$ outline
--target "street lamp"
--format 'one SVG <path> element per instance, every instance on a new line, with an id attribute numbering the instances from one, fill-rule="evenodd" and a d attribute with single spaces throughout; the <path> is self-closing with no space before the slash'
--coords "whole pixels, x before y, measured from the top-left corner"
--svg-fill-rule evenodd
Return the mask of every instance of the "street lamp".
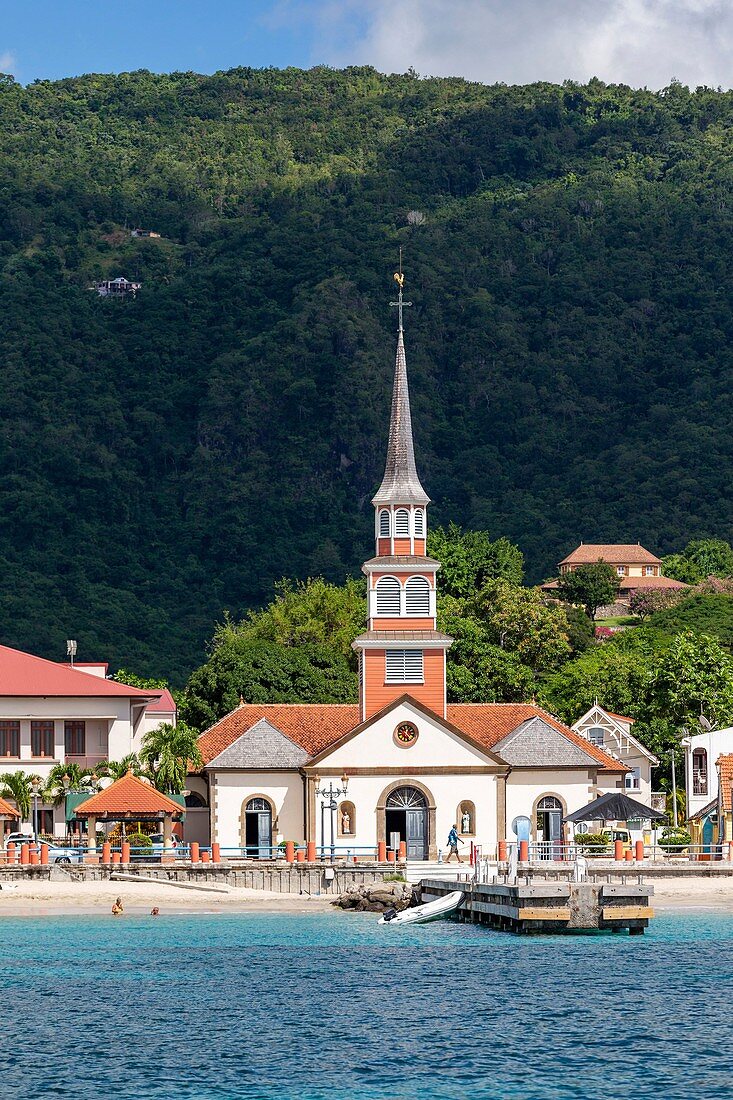
<path id="1" fill-rule="evenodd" d="M 673 825 L 676 830 L 678 826 L 677 795 L 676 784 L 675 751 L 676 750 L 672 749 L 668 751 L 671 758 L 672 770 L 672 786 L 673 808 Z"/>
<path id="2" fill-rule="evenodd" d="M 332 863 L 335 859 L 335 815 L 337 808 L 337 799 L 348 792 L 348 776 L 343 774 L 340 781 L 341 787 L 334 787 L 331 779 L 328 788 L 322 785 L 323 781 L 316 779 L 317 786 L 315 791 L 316 797 L 321 798 L 321 844 L 322 852 L 325 847 L 325 835 L 324 812 L 327 807 L 330 811 L 331 817 L 330 835 L 331 839 L 330 847 Z"/>
<path id="3" fill-rule="evenodd" d="M 41 779 L 35 776 L 31 781 L 31 790 L 33 798 L 33 831 L 34 837 L 37 841 L 38 835 L 38 796 L 41 785 Z"/>

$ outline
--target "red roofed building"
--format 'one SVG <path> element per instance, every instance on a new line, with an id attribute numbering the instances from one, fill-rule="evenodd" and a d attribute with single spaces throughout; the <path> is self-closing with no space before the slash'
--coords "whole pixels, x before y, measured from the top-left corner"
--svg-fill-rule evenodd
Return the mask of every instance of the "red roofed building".
<path id="1" fill-rule="evenodd" d="M 436 629 L 436 594 L 440 564 L 426 554 L 428 498 L 418 476 L 415 460 L 402 319 L 402 292 L 400 284 L 398 336 L 385 474 L 373 499 L 375 553 L 362 567 L 367 578 L 366 630 L 353 642 L 359 659 L 359 703 L 352 705 L 276 704 L 243 703 L 202 734 L 199 742 L 204 761 L 203 775 L 189 777 L 190 791 L 209 806 L 210 837 L 226 849 L 241 849 L 253 856 L 269 856 L 280 841 L 313 842 L 330 850 L 373 855 L 382 845 L 403 844 L 410 859 L 435 859 L 455 824 L 468 852 L 471 841 L 493 855 L 498 839 L 532 839 L 547 858 L 558 853 L 561 840 L 568 835 L 561 819 L 607 788 L 624 785 L 625 765 L 533 703 L 449 704 L 446 693 L 446 654 L 453 640 Z M 187 810 L 186 839 L 209 839 L 190 833 L 194 815 Z"/>
<path id="2" fill-rule="evenodd" d="M 168 718 L 174 705 L 168 691 L 139 689 L 106 678 L 107 667 L 104 663 L 79 662 L 74 665 L 54 662 L 5 646 L 0 646 L 0 772 L 22 771 L 46 779 L 55 765 L 76 765 L 82 768 L 93 768 L 106 760 L 119 760 L 138 750 L 144 732 Z M 64 808 L 42 805 L 39 809 L 38 832 L 61 835 L 65 832 Z"/>
<path id="3" fill-rule="evenodd" d="M 582 565 L 592 564 L 601 560 L 612 566 L 619 577 L 619 589 L 618 598 L 620 602 L 627 602 L 633 592 L 640 589 L 684 590 L 690 586 L 671 578 L 664 577 L 661 572 L 662 561 L 639 544 L 590 544 L 582 543 L 561 561 L 558 567 L 560 575 L 575 571 Z M 542 588 L 551 595 L 557 588 L 557 580 L 545 582 Z"/>

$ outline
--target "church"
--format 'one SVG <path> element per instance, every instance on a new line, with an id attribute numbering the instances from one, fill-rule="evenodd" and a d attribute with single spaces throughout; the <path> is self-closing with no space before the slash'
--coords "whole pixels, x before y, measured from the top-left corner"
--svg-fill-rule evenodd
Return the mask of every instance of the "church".
<path id="1" fill-rule="evenodd" d="M 420 481 L 415 463 L 404 337 L 400 275 L 397 346 L 386 464 L 383 480 L 373 500 L 375 553 L 363 565 L 368 585 L 365 631 L 352 642 L 359 661 L 359 704 L 242 704 L 200 735 L 203 772 L 188 779 L 192 793 L 208 811 L 209 838 L 225 849 L 245 848 L 253 855 L 267 856 L 283 840 L 335 849 L 337 855 L 372 855 L 398 843 L 411 860 L 434 860 L 447 846 L 448 832 L 455 825 L 467 855 L 472 841 L 487 855 L 495 854 L 499 840 L 527 839 L 541 844 L 549 857 L 570 836 L 562 819 L 600 794 L 623 786 L 627 767 L 611 754 L 568 727 L 534 703 L 449 703 L 446 690 L 446 658 L 453 639 L 437 630 L 436 603 L 440 564 L 426 553 L 428 497 Z"/>

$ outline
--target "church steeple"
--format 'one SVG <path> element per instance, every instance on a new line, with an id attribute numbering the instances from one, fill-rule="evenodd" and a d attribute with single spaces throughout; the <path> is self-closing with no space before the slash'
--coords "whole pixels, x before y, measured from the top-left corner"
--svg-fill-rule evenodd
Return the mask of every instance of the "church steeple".
<path id="1" fill-rule="evenodd" d="M 436 629 L 436 576 L 440 563 L 426 556 L 427 521 L 426 508 L 430 501 L 420 482 L 415 463 L 403 330 L 403 307 L 412 304 L 403 300 L 404 277 L 401 270 L 394 277 L 399 289 L 397 302 L 390 303 L 398 308 L 398 335 L 386 469 L 379 489 L 374 497 L 376 555 L 362 567 L 368 579 L 367 632 L 353 642 L 360 659 L 360 698 L 362 718 L 368 717 L 402 694 L 409 694 L 445 717 L 446 706 L 445 655 L 453 640 Z"/>

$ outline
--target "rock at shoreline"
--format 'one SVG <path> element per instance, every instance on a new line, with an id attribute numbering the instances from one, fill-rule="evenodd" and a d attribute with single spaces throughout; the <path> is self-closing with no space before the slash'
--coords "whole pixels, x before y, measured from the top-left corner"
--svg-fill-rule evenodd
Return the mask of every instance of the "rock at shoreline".
<path id="1" fill-rule="evenodd" d="M 372 912 L 383 912 L 391 907 L 400 912 L 413 904 L 419 904 L 419 898 L 416 902 L 413 898 L 414 889 L 412 884 L 399 882 L 381 882 L 369 885 L 354 887 L 342 893 L 334 900 L 332 904 L 345 910 L 350 910 Z"/>

